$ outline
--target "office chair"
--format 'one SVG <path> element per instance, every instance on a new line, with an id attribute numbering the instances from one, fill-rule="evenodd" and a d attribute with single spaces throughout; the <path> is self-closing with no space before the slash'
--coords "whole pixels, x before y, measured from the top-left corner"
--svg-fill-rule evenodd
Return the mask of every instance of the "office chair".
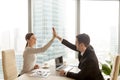
<path id="1" fill-rule="evenodd" d="M 114 63 L 112 69 L 110 80 L 118 80 L 119 69 L 120 65 L 120 55 L 117 55 L 115 58 Z"/>
<path id="2" fill-rule="evenodd" d="M 15 80 L 13 79 L 17 78 L 17 69 L 15 57 L 15 53 L 13 49 L 8 49 L 10 50 L 3 50 L 2 53 L 2 64 L 3 70 L 4 80 Z"/>

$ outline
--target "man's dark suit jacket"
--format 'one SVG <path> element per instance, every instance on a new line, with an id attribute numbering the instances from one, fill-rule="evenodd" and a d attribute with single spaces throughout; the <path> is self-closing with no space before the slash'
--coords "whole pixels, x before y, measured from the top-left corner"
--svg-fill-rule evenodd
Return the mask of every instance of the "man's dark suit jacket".
<path id="1" fill-rule="evenodd" d="M 92 46 L 88 46 L 86 50 L 83 55 L 82 57 L 81 55 L 81 51 L 80 53 L 76 48 L 76 46 L 67 41 L 68 40 L 63 39 L 62 44 L 63 44 L 68 47 L 74 50 L 79 52 L 78 56 L 79 63 L 78 67 L 81 71 L 77 73 L 69 72 L 68 71 L 66 76 L 72 78 L 76 80 L 104 80 L 104 79 L 99 68 L 98 60 L 95 54 L 94 50 Z"/>

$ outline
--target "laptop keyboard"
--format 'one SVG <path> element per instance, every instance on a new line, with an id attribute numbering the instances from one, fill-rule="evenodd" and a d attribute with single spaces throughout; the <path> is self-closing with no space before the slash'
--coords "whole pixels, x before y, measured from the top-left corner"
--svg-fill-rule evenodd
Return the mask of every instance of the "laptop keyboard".
<path id="1" fill-rule="evenodd" d="M 74 66 L 66 66 L 66 67 L 62 69 L 65 71 L 69 71 L 74 68 L 72 67 Z"/>

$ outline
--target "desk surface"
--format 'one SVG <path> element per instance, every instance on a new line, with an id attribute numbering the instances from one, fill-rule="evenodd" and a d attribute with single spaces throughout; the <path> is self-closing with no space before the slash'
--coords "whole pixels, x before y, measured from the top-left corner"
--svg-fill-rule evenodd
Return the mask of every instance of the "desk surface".
<path id="1" fill-rule="evenodd" d="M 61 76 L 60 76 L 58 71 L 55 70 L 55 65 L 54 60 L 50 60 L 52 61 L 49 61 L 50 70 L 51 74 L 47 77 L 46 78 L 34 77 L 28 76 L 31 74 L 27 73 L 22 75 L 16 79 L 14 80 L 54 80 L 52 79 L 57 80 L 75 80 L 67 77 Z M 73 63 L 78 61 L 74 60 L 76 61 L 72 60 L 73 61 L 69 60 L 65 60 L 68 61 L 72 61 L 71 62 L 67 64 Z M 106 80 L 107 80 L 108 77 L 107 76 L 105 77 L 104 75 L 105 79 Z M 119 75 L 118 80 L 120 80 L 120 76 Z M 76 69 L 74 67 L 73 72 L 74 70 L 74 68 L 76 72 Z"/>
<path id="2" fill-rule="evenodd" d="M 21 76 L 17 79 L 14 80 L 54 80 L 52 79 L 57 80 L 73 80 L 73 79 L 61 76 L 55 76 L 51 75 L 45 78 L 35 77 L 30 77 L 29 74 L 25 74 Z"/>
<path id="3" fill-rule="evenodd" d="M 64 76 L 60 76 L 58 71 L 55 70 L 55 61 L 53 60 L 50 61 L 47 63 L 51 63 L 48 65 L 50 66 L 50 70 L 51 74 L 47 77 L 46 78 L 34 77 L 28 76 L 31 74 L 27 73 L 22 75 L 16 79 L 14 80 L 54 80 L 52 79 L 57 80 L 75 80 Z"/>

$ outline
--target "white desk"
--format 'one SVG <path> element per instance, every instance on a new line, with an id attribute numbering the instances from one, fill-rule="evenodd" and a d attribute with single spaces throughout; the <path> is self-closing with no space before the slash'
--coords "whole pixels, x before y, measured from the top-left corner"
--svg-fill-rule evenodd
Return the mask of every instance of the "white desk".
<path id="1" fill-rule="evenodd" d="M 52 79 L 57 80 L 75 80 L 64 76 L 60 76 L 58 71 L 55 70 L 55 62 L 56 61 L 52 60 L 48 63 L 50 63 L 49 66 L 50 66 L 50 70 L 51 74 L 47 77 L 46 78 L 34 77 L 28 76 L 31 74 L 27 73 L 22 75 L 16 79 L 14 80 L 54 80 Z"/>
<path id="2" fill-rule="evenodd" d="M 61 76 L 60 76 L 58 71 L 55 70 L 55 65 L 53 64 L 55 64 L 54 60 L 52 60 L 48 63 L 51 63 L 49 64 L 50 66 L 50 70 L 51 74 L 47 77 L 46 78 L 34 77 L 28 76 L 31 74 L 24 74 L 22 75 L 16 79 L 14 80 L 75 80 L 67 77 Z M 77 64 L 77 60 L 71 60 L 73 61 L 69 60 L 65 60 L 67 61 L 71 61 L 70 63 L 68 62 L 68 64 L 70 64 L 76 62 Z M 107 80 L 108 77 L 107 76 L 103 76 L 105 77 L 105 80 Z M 118 80 L 120 80 L 120 76 L 119 75 Z M 75 70 L 76 71 L 75 67 L 73 70 L 74 71 Z"/>

